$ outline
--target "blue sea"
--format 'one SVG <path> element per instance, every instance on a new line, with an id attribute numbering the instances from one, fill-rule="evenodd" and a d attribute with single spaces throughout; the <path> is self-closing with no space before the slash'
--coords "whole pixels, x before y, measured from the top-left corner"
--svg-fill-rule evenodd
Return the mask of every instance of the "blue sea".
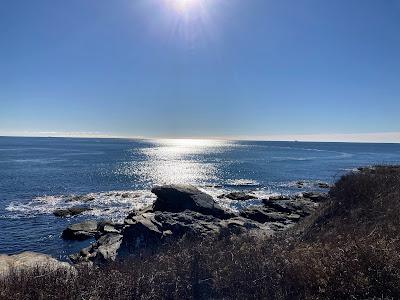
<path id="1" fill-rule="evenodd" d="M 120 222 L 131 211 L 151 204 L 156 197 L 150 192 L 151 186 L 172 183 L 190 183 L 209 193 L 227 209 L 239 210 L 248 205 L 260 204 L 261 200 L 242 202 L 216 198 L 221 194 L 235 190 L 245 190 L 253 193 L 260 199 L 279 193 L 296 193 L 306 190 L 319 190 L 318 182 L 332 183 L 342 175 L 358 167 L 376 164 L 400 164 L 400 144 L 321 143 L 309 142 L 258 142 L 178 139 L 152 140 L 57 138 L 0 137 L 0 253 L 16 253 L 29 250 L 47 253 L 61 259 L 83 247 L 91 241 L 81 242 L 63 241 L 60 236 L 64 228 L 70 224 L 88 219 L 108 219 Z M 52 214 L 55 209 L 85 204 L 92 209 L 79 216 L 67 218 L 57 218 Z M 84 195 L 93 199 L 85 203 L 70 199 L 78 195 Z M 303 181 L 303 187 L 298 188 L 298 181 Z"/>

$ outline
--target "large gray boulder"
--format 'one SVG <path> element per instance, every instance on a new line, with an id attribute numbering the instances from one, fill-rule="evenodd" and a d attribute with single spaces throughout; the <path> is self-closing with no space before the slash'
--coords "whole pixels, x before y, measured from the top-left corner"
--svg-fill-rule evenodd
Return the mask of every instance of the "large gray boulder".
<path id="1" fill-rule="evenodd" d="M 319 204 L 309 198 L 305 198 L 301 196 L 294 197 L 283 199 L 284 197 L 276 198 L 263 199 L 264 208 L 272 212 L 287 213 L 287 214 L 294 213 L 304 217 L 309 215 L 315 211 L 319 205 Z M 277 199 L 281 199 L 283 200 L 275 200 Z"/>
<path id="2" fill-rule="evenodd" d="M 40 253 L 32 252 L 23 252 L 19 254 L 10 255 L 6 255 L 0 254 L 0 277 L 6 276 L 11 272 L 16 272 L 33 270 L 37 268 L 45 268 L 46 271 L 64 270 L 71 271 L 75 271 L 75 269 L 69 264 L 65 262 L 61 262 L 55 259 L 48 255 Z"/>
<path id="3" fill-rule="evenodd" d="M 98 225 L 96 221 L 85 221 L 83 222 L 74 224 L 69 226 L 63 231 L 62 236 L 64 239 L 71 240 L 83 240 L 88 239 L 94 236 L 98 231 Z"/>
<path id="4" fill-rule="evenodd" d="M 153 205 L 153 211 L 173 212 L 176 213 L 188 210 L 207 215 L 211 215 L 215 217 L 225 219 L 233 216 L 233 215 L 223 210 L 214 200 L 211 196 L 190 185 L 178 184 L 173 185 L 166 185 L 152 188 L 152 192 L 157 195 L 157 198 Z"/>
<path id="5" fill-rule="evenodd" d="M 123 236 L 121 234 L 111 233 L 107 233 L 100 236 L 96 242 L 87 247 L 82 249 L 79 253 L 73 254 L 69 256 L 72 262 L 76 263 L 85 262 L 93 262 L 102 263 L 106 262 L 113 261 L 117 258 L 118 252 L 120 248 Z"/>

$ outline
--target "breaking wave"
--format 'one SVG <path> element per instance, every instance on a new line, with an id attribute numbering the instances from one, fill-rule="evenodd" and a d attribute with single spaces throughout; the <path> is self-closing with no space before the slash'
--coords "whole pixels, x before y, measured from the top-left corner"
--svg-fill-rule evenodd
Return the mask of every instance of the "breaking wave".
<path id="1" fill-rule="evenodd" d="M 135 190 L 133 191 L 114 191 L 94 193 L 90 193 L 82 195 L 47 195 L 36 197 L 27 202 L 13 201 L 6 206 L 5 210 L 11 214 L 0 216 L 0 218 L 14 219 L 23 218 L 31 218 L 40 215 L 51 215 L 56 210 L 70 208 L 76 206 L 90 208 L 81 215 L 99 218 L 106 218 L 120 223 L 130 212 L 139 210 L 150 205 L 155 201 L 156 197 L 150 190 Z M 249 206 L 262 204 L 261 200 L 276 194 L 267 189 L 259 188 L 245 191 L 257 198 L 245 201 L 230 200 L 226 198 L 220 199 L 219 196 L 238 190 L 218 185 L 205 185 L 199 187 L 200 190 L 210 195 L 223 207 L 232 211 L 239 211 L 244 208 Z M 254 181 L 242 180 L 235 180 L 230 183 L 236 187 L 257 187 L 258 183 Z"/>
<path id="2" fill-rule="evenodd" d="M 51 214 L 57 209 L 63 209 L 78 206 L 83 206 L 91 209 L 82 213 L 83 215 L 106 218 L 115 221 L 122 221 L 130 211 L 138 210 L 152 204 L 155 199 L 155 195 L 146 190 L 138 190 L 136 191 L 115 191 L 95 193 L 91 193 L 83 195 L 47 195 L 33 198 L 32 200 L 24 203 L 16 201 L 9 203 L 6 208 L 6 211 L 13 213 L 10 218 L 18 216 L 21 217 L 29 217 L 46 214 Z"/>

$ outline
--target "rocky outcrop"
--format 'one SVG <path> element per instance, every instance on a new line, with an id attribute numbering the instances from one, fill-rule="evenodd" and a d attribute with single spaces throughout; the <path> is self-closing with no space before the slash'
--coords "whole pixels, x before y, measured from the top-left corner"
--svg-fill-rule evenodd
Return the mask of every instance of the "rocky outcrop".
<path id="1" fill-rule="evenodd" d="M 111 233 L 114 234 L 119 234 L 123 228 L 123 224 L 114 223 L 110 221 L 102 221 L 98 222 L 94 221 L 84 221 L 86 222 L 77 223 L 69 226 L 63 231 L 62 238 L 69 240 L 85 240 L 94 237 L 103 235 Z"/>
<path id="2" fill-rule="evenodd" d="M 53 214 L 57 217 L 65 217 L 78 215 L 86 211 L 89 211 L 93 209 L 86 207 L 75 206 L 73 207 L 62 209 L 58 209 L 53 212 Z"/>
<path id="3" fill-rule="evenodd" d="M 221 208 L 210 195 L 202 192 L 194 186 L 180 184 L 182 185 L 169 185 L 156 187 L 152 189 L 152 192 L 157 195 L 157 199 L 154 203 L 153 208 L 154 211 L 172 212 L 181 212 L 187 210 L 198 212 L 207 215 L 211 215 L 220 218 L 228 218 L 233 216 Z"/>
<path id="4" fill-rule="evenodd" d="M 323 182 L 318 182 L 317 185 L 320 189 L 328 189 L 332 186 L 330 184 Z"/>
<path id="5" fill-rule="evenodd" d="M 85 261 L 89 261 L 102 262 L 108 260 L 115 260 L 117 256 L 122 256 L 135 253 L 143 249 L 154 249 L 166 242 L 175 240 L 185 236 L 195 238 L 200 238 L 212 235 L 239 233 L 248 232 L 252 230 L 258 230 L 264 234 L 268 235 L 273 234 L 269 227 L 251 220 L 238 216 L 228 219 L 220 219 L 213 216 L 199 213 L 194 211 L 187 210 L 175 213 L 155 211 L 150 213 L 145 213 L 125 219 L 125 225 L 120 234 L 104 234 L 92 245 L 87 248 L 81 250 L 80 254 L 70 257 L 74 262 Z"/>
<path id="6" fill-rule="evenodd" d="M 302 197 L 301 196 L 314 202 L 321 202 L 325 201 L 329 197 L 328 194 L 324 193 L 312 192 L 303 192 L 300 197 Z"/>
<path id="7" fill-rule="evenodd" d="M 11 271 L 15 272 L 24 271 L 28 271 L 40 267 L 46 268 L 46 271 L 54 271 L 60 269 L 70 271 L 76 270 L 69 264 L 65 262 L 61 262 L 55 259 L 48 255 L 32 252 L 23 252 L 23 253 L 12 255 L 0 255 L 0 276 L 4 276 L 8 275 Z"/>
<path id="8" fill-rule="evenodd" d="M 239 214 L 243 217 L 262 223 L 280 223 L 283 225 L 291 225 L 301 220 L 301 218 L 306 217 L 316 210 L 319 205 L 318 203 L 327 200 L 328 194 L 313 192 L 311 193 L 305 193 L 292 196 L 281 195 L 277 196 L 273 196 L 267 199 L 263 199 L 263 206 L 259 207 L 250 207 L 244 210 Z"/>
<path id="9" fill-rule="evenodd" d="M 217 198 L 227 198 L 232 200 L 243 201 L 254 199 L 258 198 L 257 197 L 253 195 L 243 192 L 232 192 L 230 193 L 221 195 Z"/>
<path id="10" fill-rule="evenodd" d="M 179 239 L 185 236 L 195 238 L 200 238 L 212 235 L 227 235 L 244 233 L 270 235 L 277 231 L 284 230 L 292 226 L 317 208 L 319 200 L 326 196 L 319 194 L 309 194 L 290 197 L 286 196 L 273 197 L 263 200 L 263 205 L 245 209 L 238 215 L 224 210 L 216 203 L 212 197 L 191 186 L 185 185 L 169 185 L 154 188 L 153 192 L 158 196 L 154 205 L 132 213 L 128 215 L 123 224 L 115 224 L 108 222 L 98 223 L 83 223 L 72 225 L 64 231 L 66 236 L 76 238 L 91 236 L 95 236 L 96 242 L 71 257 L 74 262 L 83 262 L 87 261 L 100 262 L 115 260 L 117 257 L 136 253 L 142 249 L 153 249 L 167 242 Z"/>
<path id="11" fill-rule="evenodd" d="M 84 221 L 86 222 L 77 223 L 69 226 L 63 231 L 62 236 L 64 239 L 71 240 L 83 240 L 88 239 L 94 236 L 98 231 L 98 225 L 96 221 Z"/>
<path id="12" fill-rule="evenodd" d="M 116 258 L 122 241 L 123 235 L 115 233 L 106 233 L 101 235 L 96 242 L 85 248 L 84 248 L 78 253 L 70 255 L 71 261 L 75 263 L 84 262 L 101 262 L 114 261 Z"/>

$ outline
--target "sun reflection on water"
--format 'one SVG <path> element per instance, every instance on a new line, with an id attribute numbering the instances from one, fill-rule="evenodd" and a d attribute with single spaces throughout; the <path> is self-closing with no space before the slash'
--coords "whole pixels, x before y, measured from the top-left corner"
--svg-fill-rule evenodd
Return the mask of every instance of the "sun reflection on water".
<path id="1" fill-rule="evenodd" d="M 234 145 L 232 142 L 217 140 L 179 139 L 161 139 L 150 141 L 150 146 L 140 149 L 140 153 L 145 156 L 143 160 L 130 162 L 124 166 L 123 171 L 124 175 L 133 175 L 143 181 L 153 184 L 166 184 L 179 183 L 202 184 L 209 183 L 218 179 L 218 167 L 213 154 L 225 151 Z"/>

